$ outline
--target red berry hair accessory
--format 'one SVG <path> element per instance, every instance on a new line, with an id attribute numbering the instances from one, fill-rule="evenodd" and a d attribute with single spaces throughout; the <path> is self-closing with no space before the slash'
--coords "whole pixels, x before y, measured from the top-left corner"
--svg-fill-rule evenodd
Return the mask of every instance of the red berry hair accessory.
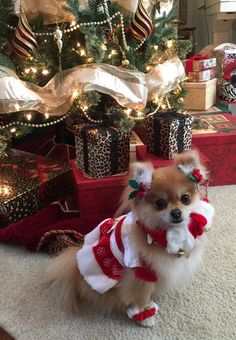
<path id="1" fill-rule="evenodd" d="M 198 184 L 199 183 L 201 182 L 203 178 L 202 174 L 201 174 L 199 169 L 194 168 L 191 173 L 188 174 L 188 177 L 193 181 Z"/>
<path id="2" fill-rule="evenodd" d="M 196 168 L 193 168 L 187 165 L 178 164 L 178 168 L 182 171 L 187 175 L 189 179 L 195 183 L 197 190 L 198 188 L 198 184 L 203 182 L 203 175 L 201 174 L 200 169 Z"/>
<path id="3" fill-rule="evenodd" d="M 147 192 L 149 188 L 149 186 L 141 182 L 142 183 L 139 183 L 135 180 L 132 179 L 128 181 L 129 185 L 135 190 L 130 193 L 129 196 L 129 200 L 134 198 L 137 197 L 140 199 L 143 199 L 146 195 Z"/>

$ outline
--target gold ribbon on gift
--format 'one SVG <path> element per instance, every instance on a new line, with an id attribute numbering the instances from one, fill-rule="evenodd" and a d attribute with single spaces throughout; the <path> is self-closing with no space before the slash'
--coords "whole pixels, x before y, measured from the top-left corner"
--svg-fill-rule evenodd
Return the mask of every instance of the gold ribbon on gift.
<path id="1" fill-rule="evenodd" d="M 63 75 L 62 85 L 60 82 L 58 72 L 45 86 L 41 87 L 33 83 L 21 81 L 14 72 L 8 68 L 0 66 L 0 113 L 9 113 L 19 111 L 34 110 L 44 114 L 55 115 L 60 116 L 65 114 L 71 107 L 75 97 L 84 92 L 95 90 L 112 96 L 120 105 L 140 112 L 146 106 L 147 100 L 153 100 L 156 95 L 163 95 L 174 89 L 179 81 L 184 81 L 185 73 L 182 63 L 178 57 L 174 57 L 156 66 L 147 74 L 138 71 L 130 70 L 106 64 L 87 64 L 62 71 Z"/>

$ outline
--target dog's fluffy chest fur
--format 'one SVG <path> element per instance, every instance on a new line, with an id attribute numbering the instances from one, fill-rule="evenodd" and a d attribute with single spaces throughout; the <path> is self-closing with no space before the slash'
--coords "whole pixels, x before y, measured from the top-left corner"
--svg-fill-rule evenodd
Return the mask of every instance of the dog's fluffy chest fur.
<path id="1" fill-rule="evenodd" d="M 167 253 L 166 249 L 155 244 L 149 245 L 146 240 L 146 235 L 139 230 L 135 235 L 137 246 L 139 250 L 142 257 L 149 263 L 151 267 L 157 274 L 158 279 L 156 285 L 156 291 L 157 295 L 161 295 L 171 290 L 178 288 L 189 280 L 190 280 L 193 275 L 196 271 L 201 261 L 204 248 L 205 241 L 205 235 L 202 236 L 196 239 L 194 246 L 190 253 L 181 257 L 177 257 L 176 255 L 170 254 Z"/>

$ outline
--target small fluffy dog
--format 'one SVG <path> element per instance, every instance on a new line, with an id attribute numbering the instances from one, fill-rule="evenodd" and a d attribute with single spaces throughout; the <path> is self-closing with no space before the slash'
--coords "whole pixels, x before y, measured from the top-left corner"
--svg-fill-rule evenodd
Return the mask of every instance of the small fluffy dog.
<path id="1" fill-rule="evenodd" d="M 58 297 L 66 306 L 77 307 L 81 301 L 86 301 L 89 306 L 99 305 L 101 310 L 108 311 L 119 309 L 126 311 L 128 317 L 145 326 L 153 326 L 158 307 L 154 299 L 158 296 L 178 287 L 190 279 L 200 263 L 204 246 L 205 232 L 210 229 L 215 208 L 201 195 L 199 188 L 200 184 L 207 179 L 207 171 L 200 162 L 198 153 L 194 151 L 189 151 L 176 156 L 172 166 L 155 169 L 148 163 L 134 163 L 131 167 L 131 179 L 124 195 L 121 210 L 127 207 L 127 197 L 129 193 L 130 210 L 128 214 L 115 218 L 108 219 L 102 222 L 91 232 L 85 236 L 84 243 L 81 247 L 73 247 L 66 250 L 58 257 L 53 260 L 47 271 L 49 281 L 53 283 Z"/>

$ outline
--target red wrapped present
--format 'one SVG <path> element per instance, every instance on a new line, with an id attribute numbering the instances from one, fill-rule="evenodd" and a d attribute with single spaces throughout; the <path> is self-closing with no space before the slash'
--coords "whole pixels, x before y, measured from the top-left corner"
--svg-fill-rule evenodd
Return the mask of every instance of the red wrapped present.
<path id="1" fill-rule="evenodd" d="M 64 248 L 75 245 L 77 245 L 83 241 L 83 236 L 92 230 L 102 221 L 107 217 L 107 215 L 95 214 L 83 216 L 79 216 L 78 210 L 74 209 L 74 203 L 71 205 L 71 196 L 69 198 L 57 201 L 50 204 L 35 214 L 8 226 L 0 229 L 0 241 L 9 244 L 16 244 L 24 247 L 32 251 L 45 251 L 52 255 L 56 254 Z"/>
<path id="2" fill-rule="evenodd" d="M 75 160 L 71 160 L 71 166 L 73 174 L 74 183 L 78 206 L 80 211 L 80 216 L 87 216 L 95 214 L 97 215 L 100 214 L 105 218 L 113 216 L 119 205 L 121 195 L 127 183 L 128 179 L 127 175 L 122 175 L 112 176 L 100 179 L 89 178 L 85 178 L 82 171 L 77 167 Z"/>
<path id="3" fill-rule="evenodd" d="M 236 184 L 236 117 L 225 113 L 223 114 L 196 115 L 208 124 L 208 129 L 197 131 L 193 131 L 193 144 L 204 154 L 210 159 L 211 185 L 221 185 Z"/>

